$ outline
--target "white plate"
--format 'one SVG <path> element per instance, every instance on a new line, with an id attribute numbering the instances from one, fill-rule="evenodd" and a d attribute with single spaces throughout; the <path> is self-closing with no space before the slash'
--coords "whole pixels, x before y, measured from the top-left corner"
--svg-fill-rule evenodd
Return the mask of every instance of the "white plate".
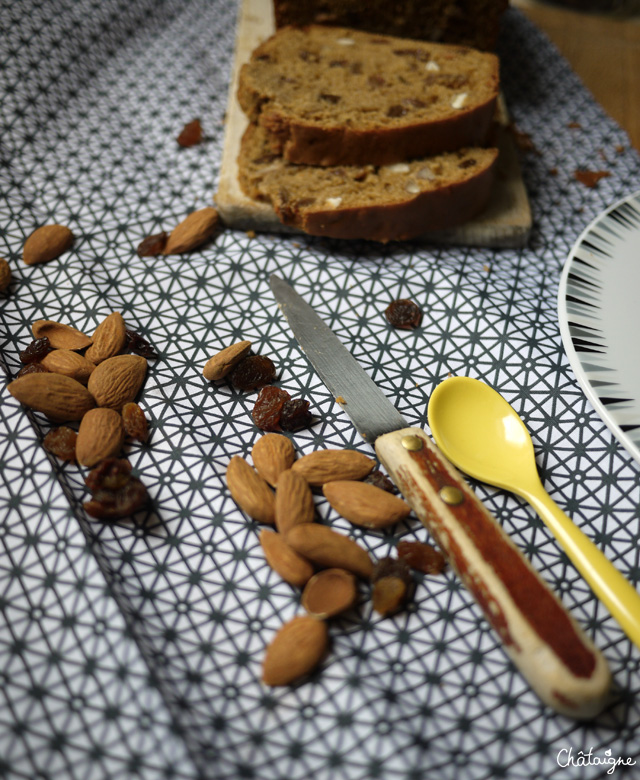
<path id="1" fill-rule="evenodd" d="M 558 297 L 560 328 L 565 349 L 578 380 L 596 410 L 620 442 L 636 460 L 640 463 L 640 191 L 614 204 L 590 224 L 577 241 L 568 258 L 561 278 Z"/>

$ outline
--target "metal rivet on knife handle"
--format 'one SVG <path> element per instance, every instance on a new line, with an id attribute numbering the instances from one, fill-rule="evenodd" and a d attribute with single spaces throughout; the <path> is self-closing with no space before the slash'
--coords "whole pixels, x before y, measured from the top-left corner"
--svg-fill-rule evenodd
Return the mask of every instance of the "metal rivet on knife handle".
<path id="1" fill-rule="evenodd" d="M 418 451 L 422 449 L 423 445 L 423 441 L 419 436 L 415 435 L 408 435 L 403 437 L 401 441 L 402 446 L 407 450 L 412 451 Z"/>
<path id="2" fill-rule="evenodd" d="M 439 495 L 443 502 L 453 506 L 461 504 L 464 500 L 464 496 L 461 490 L 454 486 L 444 486 L 439 491 Z"/>

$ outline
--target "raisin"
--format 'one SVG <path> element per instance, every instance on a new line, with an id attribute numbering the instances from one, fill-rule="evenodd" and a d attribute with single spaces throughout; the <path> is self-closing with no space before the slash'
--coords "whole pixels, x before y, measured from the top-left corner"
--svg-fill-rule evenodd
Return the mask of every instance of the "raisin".
<path id="1" fill-rule="evenodd" d="M 364 479 L 363 481 L 373 485 L 387 492 L 394 494 L 398 493 L 398 489 L 396 487 L 387 476 L 383 474 L 383 472 L 379 470 L 375 470 Z"/>
<path id="2" fill-rule="evenodd" d="M 422 317 L 422 311 L 413 301 L 405 299 L 398 299 L 393 301 L 385 310 L 385 316 L 391 325 L 397 328 L 406 329 L 414 329 L 420 324 Z"/>
<path id="3" fill-rule="evenodd" d="M 239 362 L 229 374 L 230 381 L 236 388 L 242 391 L 250 391 L 258 389 L 272 383 L 276 377 L 276 369 L 274 364 L 268 357 L 260 355 L 250 355 Z"/>
<path id="4" fill-rule="evenodd" d="M 404 116 L 407 112 L 407 108 L 401 105 L 396 104 L 389 107 L 387 111 L 387 116 L 391 118 L 396 118 Z"/>
<path id="5" fill-rule="evenodd" d="M 45 336 L 34 340 L 19 354 L 21 362 L 25 364 L 40 362 L 51 350 L 49 338 Z"/>
<path id="6" fill-rule="evenodd" d="M 147 359 L 157 359 L 158 355 L 146 339 L 138 334 L 130 330 L 126 330 L 127 347 L 133 352 Z"/>
<path id="7" fill-rule="evenodd" d="M 477 164 L 476 160 L 473 158 L 469 158 L 465 160 L 464 160 L 458 164 L 459 169 L 464 169 L 468 168 L 473 167 Z"/>
<path id="8" fill-rule="evenodd" d="M 163 232 L 146 237 L 137 247 L 137 254 L 141 257 L 156 256 L 162 254 L 167 242 L 168 234 L 163 231 Z"/>
<path id="9" fill-rule="evenodd" d="M 405 561 L 412 568 L 426 574 L 440 574 L 445 569 L 446 563 L 444 556 L 435 548 L 431 545 L 417 541 L 412 542 L 406 541 L 400 541 L 397 546 L 397 550 L 399 558 Z"/>
<path id="10" fill-rule="evenodd" d="M 335 105 L 341 101 L 341 97 L 337 95 L 329 93 L 319 93 L 319 99 L 329 103 L 330 104 Z"/>
<path id="11" fill-rule="evenodd" d="M 196 118 L 184 126 L 177 138 L 177 143 L 182 147 L 190 147 L 196 145 L 202 141 L 203 137 L 200 120 Z"/>
<path id="12" fill-rule="evenodd" d="M 39 362 L 35 362 L 33 363 L 29 363 L 23 366 L 17 374 L 17 379 L 28 374 L 37 373 L 49 373 L 48 369 Z"/>
<path id="13" fill-rule="evenodd" d="M 598 171 L 576 170 L 574 174 L 575 179 L 589 188 L 594 188 L 601 179 L 609 177 L 611 175 L 609 171 Z"/>
<path id="14" fill-rule="evenodd" d="M 48 432 L 43 441 L 44 448 L 60 459 L 72 462 L 76 462 L 76 447 L 77 433 L 69 427 L 63 426 L 55 428 Z"/>
<path id="15" fill-rule="evenodd" d="M 134 402 L 129 402 L 124 405 L 121 412 L 123 420 L 126 435 L 139 441 L 146 442 L 148 438 L 148 426 L 146 418 L 140 406 Z"/>
<path id="16" fill-rule="evenodd" d="M 372 597 L 374 610 L 383 616 L 387 616 L 396 612 L 404 605 L 410 596 L 413 589 L 413 581 L 408 564 L 404 560 L 388 557 L 380 560 L 374 567 L 371 579 L 373 584 Z"/>
<path id="17" fill-rule="evenodd" d="M 99 519 L 116 519 L 129 516 L 148 503 L 148 495 L 146 489 L 139 479 L 131 475 L 131 466 L 127 460 L 111 458 L 103 461 L 86 476 L 85 483 L 92 494 L 92 499 L 84 503 L 84 508 L 90 516 Z"/>
<path id="18" fill-rule="evenodd" d="M 267 385 L 261 389 L 252 412 L 252 417 L 257 427 L 264 431 L 273 431 L 280 430 L 280 418 L 284 404 L 290 399 L 289 393 L 284 390 L 271 385 Z"/>
<path id="19" fill-rule="evenodd" d="M 310 426 L 313 418 L 309 410 L 310 403 L 302 399 L 293 399 L 285 401 L 280 418 L 280 425 L 283 430 L 292 432 L 297 431 Z"/>

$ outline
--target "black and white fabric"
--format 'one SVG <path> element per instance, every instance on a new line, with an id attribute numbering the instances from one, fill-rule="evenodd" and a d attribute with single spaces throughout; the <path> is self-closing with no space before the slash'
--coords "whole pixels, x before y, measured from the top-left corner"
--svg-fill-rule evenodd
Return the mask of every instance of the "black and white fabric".
<path id="1" fill-rule="evenodd" d="M 291 437 L 300 454 L 327 447 L 351 447 L 372 454 L 310 367 L 279 313 L 267 285 L 273 271 L 289 281 L 319 312 L 411 424 L 426 426 L 426 404 L 433 387 L 451 373 L 479 377 L 498 389 L 524 418 L 532 434 L 544 483 L 555 499 L 633 582 L 639 583 L 640 471 L 585 400 L 563 352 L 555 299 L 563 262 L 585 225 L 619 198 L 640 188 L 640 160 L 625 134 L 601 110 L 548 40 L 514 9 L 506 14 L 500 46 L 506 100 L 517 127 L 532 137 L 536 150 L 521 157 L 534 217 L 533 238 L 524 250 L 449 248 L 402 243 L 385 246 L 224 231 L 198 252 L 164 258 L 139 258 L 135 249 L 144 236 L 170 229 L 192 210 L 212 204 L 219 172 L 237 9 L 231 0 L 0 0 L 0 254 L 10 262 L 14 282 L 0 298 L 2 362 L 8 380 L 16 375 L 33 320 L 51 318 L 90 332 L 115 309 L 157 349 L 139 401 L 151 423 L 150 443 L 130 445 L 126 454 L 149 490 L 153 503 L 143 523 L 89 521 L 81 506 L 86 497 L 81 470 L 50 457 L 40 445 L 49 426 L 41 415 L 26 412 L 4 389 L 0 409 L 0 778 L 95 780 L 141 778 L 296 780 L 479 780 L 483 778 L 604 777 L 603 766 L 558 766 L 570 752 L 638 759 L 640 655 L 592 594 L 532 510 L 510 495 L 475 483 L 479 495 L 562 598 L 608 658 L 618 691 L 609 709 L 585 725 L 558 716 L 543 707 L 508 660 L 480 612 L 453 574 L 419 577 L 412 607 L 391 619 L 375 615 L 364 590 L 358 608 L 331 625 L 331 652 L 311 679 L 289 688 L 266 689 L 259 681 L 264 646 L 283 622 L 300 611 L 299 594 L 268 569 L 258 543 L 259 527 L 240 512 L 226 489 L 223 473 L 232 454 L 247 455 L 260 434 L 249 415 L 256 397 L 202 379 L 202 366 L 215 351 L 242 337 L 276 362 L 279 386 L 310 401 L 316 423 Z M 318 520 L 347 531 L 377 557 L 391 553 L 399 539 L 430 539 L 415 517 L 386 532 L 352 530 L 316 495 Z M 71 251 L 46 265 L 24 266 L 21 245 L 35 227 L 52 221 L 68 225 L 77 238 Z M 422 326 L 412 332 L 391 330 L 382 313 L 391 299 L 410 297 L 426 311 Z M 176 146 L 178 130 L 195 116 L 201 119 L 207 142 L 186 150 Z M 576 169 L 607 169 L 611 174 L 591 190 L 573 178 Z"/>

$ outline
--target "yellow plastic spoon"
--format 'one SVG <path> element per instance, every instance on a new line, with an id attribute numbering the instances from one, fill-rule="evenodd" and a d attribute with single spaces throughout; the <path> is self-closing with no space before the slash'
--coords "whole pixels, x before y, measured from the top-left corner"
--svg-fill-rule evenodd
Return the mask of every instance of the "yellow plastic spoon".
<path id="1" fill-rule="evenodd" d="M 522 420 L 504 398 L 492 388 L 480 381 L 467 377 L 454 377 L 445 380 L 435 388 L 428 405 L 428 420 L 432 434 L 439 448 L 450 461 L 464 472 L 481 481 L 513 492 L 529 502 L 557 539 L 577 569 L 633 642 L 640 648 L 640 595 L 595 545 L 554 502 L 543 487 L 537 469 L 532 441 Z"/>

